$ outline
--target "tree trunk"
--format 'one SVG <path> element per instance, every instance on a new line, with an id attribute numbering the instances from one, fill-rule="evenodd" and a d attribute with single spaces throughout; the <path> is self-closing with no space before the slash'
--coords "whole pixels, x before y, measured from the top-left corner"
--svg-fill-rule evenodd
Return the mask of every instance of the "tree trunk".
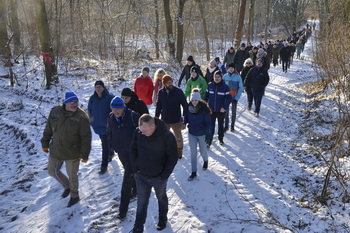
<path id="1" fill-rule="evenodd" d="M 7 24 L 6 9 L 4 0 L 0 0 L 0 46 L 0 56 L 1 60 L 3 60 L 5 64 L 5 66 L 10 66 L 11 64 L 10 60 L 11 58 L 11 52 L 9 44 L 9 39 L 7 31 Z"/>
<path id="2" fill-rule="evenodd" d="M 267 42 L 268 38 L 268 32 L 269 20 L 270 4 L 270 0 L 267 0 L 266 9 L 265 24 L 265 31 L 264 29 L 265 36 L 264 34 L 265 38 L 265 42 Z"/>
<path id="3" fill-rule="evenodd" d="M 239 17 L 237 29 L 236 34 L 236 42 L 235 46 L 238 48 L 241 43 L 243 34 L 243 27 L 245 14 L 246 4 L 247 0 L 241 0 L 241 4 L 239 13 Z"/>
<path id="4" fill-rule="evenodd" d="M 154 40 L 156 53 L 156 59 L 159 59 L 160 55 L 159 40 L 159 26 L 160 22 L 159 18 L 158 1 L 159 0 L 154 0 L 155 11 L 155 15 L 156 19 Z"/>
<path id="5" fill-rule="evenodd" d="M 18 18 L 17 7 L 18 5 L 17 0 L 11 0 L 9 5 L 10 11 L 11 24 L 11 29 L 13 33 L 13 47 L 14 45 L 13 53 L 14 57 L 16 57 L 20 54 L 21 46 L 21 39 L 20 41 L 21 36 L 19 22 Z"/>
<path id="6" fill-rule="evenodd" d="M 254 20 L 254 16 L 255 10 L 254 12 L 255 4 L 255 0 L 251 0 L 250 2 L 249 11 L 249 17 L 248 28 L 247 37 L 247 41 L 252 41 L 254 39 L 253 36 Z"/>
<path id="7" fill-rule="evenodd" d="M 196 0 L 197 3 L 199 7 L 200 15 L 203 26 L 204 36 L 205 41 L 206 45 L 206 55 L 207 61 L 210 61 L 210 48 L 208 35 L 206 19 L 205 16 L 206 16 L 203 4 L 202 4 L 201 0 Z"/>
<path id="8" fill-rule="evenodd" d="M 46 80 L 46 88 L 50 90 L 53 73 L 54 63 L 54 56 L 53 52 L 51 48 L 50 35 L 49 24 L 48 22 L 46 9 L 44 0 L 35 0 L 36 6 L 36 21 L 38 28 L 39 35 L 44 64 L 45 68 Z"/>
<path id="9" fill-rule="evenodd" d="M 164 2 L 164 12 L 166 24 L 167 36 L 167 42 L 170 56 L 173 60 L 175 57 L 175 43 L 173 34 L 172 21 L 170 11 L 170 1 L 168 0 L 163 0 Z"/>
<path id="10" fill-rule="evenodd" d="M 177 18 L 177 46 L 176 55 L 176 59 L 180 64 L 182 60 L 182 58 L 184 47 L 184 28 L 183 11 L 186 0 L 180 0 L 179 3 L 178 13 Z"/>

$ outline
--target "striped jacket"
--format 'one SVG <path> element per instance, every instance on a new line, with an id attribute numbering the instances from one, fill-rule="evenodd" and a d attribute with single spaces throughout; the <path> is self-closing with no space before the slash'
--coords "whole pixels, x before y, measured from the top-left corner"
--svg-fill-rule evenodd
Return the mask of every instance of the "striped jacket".
<path id="1" fill-rule="evenodd" d="M 213 112 L 220 112 L 220 108 L 228 109 L 232 99 L 229 87 L 222 79 L 220 83 L 210 82 L 207 89 L 204 100 L 208 103 Z"/>

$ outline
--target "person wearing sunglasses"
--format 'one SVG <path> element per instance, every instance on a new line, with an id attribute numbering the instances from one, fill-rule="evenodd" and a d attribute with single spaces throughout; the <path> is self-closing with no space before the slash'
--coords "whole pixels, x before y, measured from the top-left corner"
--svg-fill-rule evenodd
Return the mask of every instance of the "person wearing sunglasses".
<path id="1" fill-rule="evenodd" d="M 49 175 L 56 179 L 63 187 L 64 191 L 60 197 L 65 198 L 70 194 L 70 198 L 67 207 L 74 205 L 80 201 L 79 194 L 79 189 L 78 174 L 80 161 L 87 163 L 91 149 L 91 133 L 89 117 L 85 111 L 78 106 L 79 100 L 77 96 L 74 92 L 66 92 L 63 104 L 55 107 L 51 109 L 41 140 L 42 148 L 45 153 L 49 153 L 48 166 L 48 171 Z M 65 164 L 68 177 L 60 171 L 64 162 Z"/>

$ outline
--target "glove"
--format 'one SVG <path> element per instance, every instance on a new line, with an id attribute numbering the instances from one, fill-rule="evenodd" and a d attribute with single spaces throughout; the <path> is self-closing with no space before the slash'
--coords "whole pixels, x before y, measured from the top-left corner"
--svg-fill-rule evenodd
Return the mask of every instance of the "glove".
<path id="1" fill-rule="evenodd" d="M 42 148 L 43 152 L 48 153 L 49 152 L 49 148 Z"/>
<path id="2" fill-rule="evenodd" d="M 88 162 L 88 159 L 82 159 L 81 162 L 86 163 Z"/>

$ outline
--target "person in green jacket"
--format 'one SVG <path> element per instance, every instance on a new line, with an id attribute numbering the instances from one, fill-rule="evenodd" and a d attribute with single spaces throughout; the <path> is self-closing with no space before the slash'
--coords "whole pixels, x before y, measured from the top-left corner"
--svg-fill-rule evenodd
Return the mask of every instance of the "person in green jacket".
<path id="1" fill-rule="evenodd" d="M 191 69 L 191 78 L 187 81 L 186 85 L 185 92 L 184 91 L 185 96 L 189 98 L 194 88 L 198 88 L 200 91 L 201 98 L 203 99 L 205 95 L 207 88 L 207 84 L 205 80 L 202 76 L 199 75 L 199 71 L 198 67 L 194 66 Z"/>
<path id="2" fill-rule="evenodd" d="M 78 98 L 74 92 L 66 92 L 65 99 L 63 104 L 52 108 L 48 118 L 41 142 L 44 153 L 49 153 L 48 170 L 49 175 L 53 177 L 64 187 L 64 191 L 61 196 L 64 198 L 70 194 L 70 199 L 67 206 L 68 207 L 72 206 L 80 201 L 78 187 L 78 174 L 80 160 L 85 163 L 88 161 L 89 156 L 91 149 L 91 131 L 89 118 L 85 111 L 78 106 Z M 64 161 L 68 177 L 60 171 Z"/>

